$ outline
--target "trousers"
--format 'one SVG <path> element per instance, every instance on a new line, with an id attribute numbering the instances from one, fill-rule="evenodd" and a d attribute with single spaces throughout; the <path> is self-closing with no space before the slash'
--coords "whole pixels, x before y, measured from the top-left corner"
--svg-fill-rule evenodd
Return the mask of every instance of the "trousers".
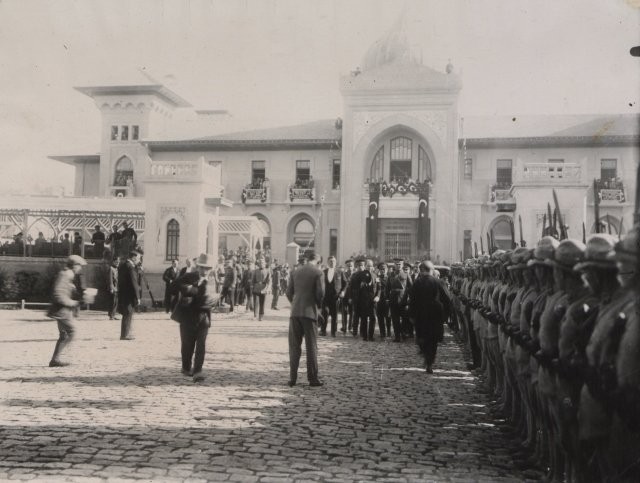
<path id="1" fill-rule="evenodd" d="M 56 343 L 52 357 L 52 361 L 59 361 L 59 357 L 62 352 L 66 346 L 70 343 L 74 336 L 74 329 L 71 319 L 56 319 L 59 332 L 59 337 Z"/>
<path id="2" fill-rule="evenodd" d="M 290 380 L 296 382 L 300 358 L 302 353 L 301 345 L 304 337 L 306 352 L 307 376 L 309 382 L 318 382 L 317 343 L 317 321 L 306 317 L 291 317 L 290 320 L 288 341 L 289 345 L 290 373 Z"/>
<path id="3" fill-rule="evenodd" d="M 337 331 L 337 298 L 325 298 L 323 301 L 322 308 L 323 322 L 321 328 L 321 332 L 326 333 L 326 330 L 328 322 L 328 318 L 331 317 L 331 334 L 335 335 Z"/>
<path id="4" fill-rule="evenodd" d="M 195 324 L 181 323 L 180 328 L 182 366 L 182 370 L 189 371 L 193 368 L 193 372 L 198 373 L 202 371 L 206 349 L 206 340 L 209 328 L 206 324 L 193 325 Z"/>
<path id="5" fill-rule="evenodd" d="M 131 332 L 133 316 L 135 310 L 132 304 L 127 305 L 127 306 L 122 308 L 121 331 L 121 338 L 127 338 L 131 336 Z"/>

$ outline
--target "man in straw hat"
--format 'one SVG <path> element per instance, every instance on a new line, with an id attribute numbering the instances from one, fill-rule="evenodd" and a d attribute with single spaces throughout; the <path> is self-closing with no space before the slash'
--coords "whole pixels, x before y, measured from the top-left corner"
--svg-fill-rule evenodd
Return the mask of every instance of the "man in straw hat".
<path id="1" fill-rule="evenodd" d="M 68 363 L 60 361 L 60 356 L 63 350 L 71 341 L 74 335 L 74 329 L 73 322 L 75 311 L 74 309 L 79 305 L 80 295 L 76 289 L 74 282 L 76 275 L 79 274 L 86 262 L 83 258 L 77 255 L 70 255 L 67 260 L 65 268 L 59 272 L 54 285 L 51 305 L 47 315 L 57 321 L 59 336 L 50 362 L 48 367 L 60 367 L 67 366 Z"/>
<path id="2" fill-rule="evenodd" d="M 174 281 L 172 285 L 172 291 L 180 296 L 171 318 L 180 323 L 180 330 L 182 365 L 182 373 L 187 376 L 192 376 L 195 383 L 205 380 L 202 371 L 206 349 L 205 343 L 211 323 L 211 310 L 219 298 L 215 288 L 215 283 L 209 283 L 208 277 L 214 265 L 212 258 L 206 254 L 201 254 L 195 261 L 196 271 L 186 273 Z"/>

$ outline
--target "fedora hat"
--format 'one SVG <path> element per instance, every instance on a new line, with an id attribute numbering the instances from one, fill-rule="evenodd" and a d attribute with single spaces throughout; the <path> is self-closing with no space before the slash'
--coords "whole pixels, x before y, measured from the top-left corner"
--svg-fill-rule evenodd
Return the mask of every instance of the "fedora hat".
<path id="1" fill-rule="evenodd" d="M 555 252 L 553 259 L 547 259 L 544 263 L 549 266 L 563 268 L 571 271 L 575 265 L 584 261 L 585 257 L 586 246 L 581 241 L 572 239 L 566 239 L 561 242 Z"/>
<path id="2" fill-rule="evenodd" d="M 616 240 L 612 235 L 604 234 L 593 234 L 587 241 L 585 253 L 585 261 L 582 262 L 575 265 L 574 270 L 581 271 L 586 268 L 598 267 L 605 269 L 615 269 L 615 262 L 610 257 L 611 253 L 613 252 Z"/>
<path id="3" fill-rule="evenodd" d="M 201 266 L 207 268 L 213 268 L 214 265 L 212 257 L 207 254 L 203 253 L 196 259 L 196 263 L 195 261 L 196 266 Z"/>

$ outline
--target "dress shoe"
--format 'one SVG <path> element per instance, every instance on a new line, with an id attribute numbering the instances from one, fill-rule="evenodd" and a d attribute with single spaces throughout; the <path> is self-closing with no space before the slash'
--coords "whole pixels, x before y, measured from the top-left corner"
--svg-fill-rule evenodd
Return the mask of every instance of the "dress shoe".
<path id="1" fill-rule="evenodd" d="M 183 369 L 181 371 L 184 376 L 191 377 L 193 376 L 193 374 L 191 370 Z"/>
<path id="2" fill-rule="evenodd" d="M 51 360 L 49 364 L 49 367 L 65 367 L 71 365 L 67 362 L 63 362 L 56 360 Z"/>
<path id="3" fill-rule="evenodd" d="M 258 318 L 258 321 L 262 321 L 263 317 L 261 314 Z"/>
<path id="4" fill-rule="evenodd" d="M 326 331 L 320 331 L 319 335 L 322 336 L 326 336 Z"/>
<path id="5" fill-rule="evenodd" d="M 433 370 L 431 366 L 427 364 L 426 371 L 429 374 L 433 374 Z"/>
<path id="6" fill-rule="evenodd" d="M 128 337 L 121 337 L 120 340 L 135 340 L 135 337 L 130 336 Z"/>
<path id="7" fill-rule="evenodd" d="M 289 380 L 287 383 L 288 386 L 291 387 L 295 386 L 296 385 L 296 381 L 294 380 Z"/>
<path id="8" fill-rule="evenodd" d="M 317 380 L 309 383 L 309 386 L 312 387 L 320 387 L 324 385 L 324 383 L 318 380 Z"/>
<path id="9" fill-rule="evenodd" d="M 203 372 L 197 372 L 193 374 L 193 382 L 195 383 L 204 381 L 205 378 L 204 377 L 202 373 Z"/>
<path id="10" fill-rule="evenodd" d="M 277 307 L 272 307 L 272 310 L 276 310 L 276 311 L 280 309 Z"/>
<path id="11" fill-rule="evenodd" d="M 336 333 L 334 332 L 332 332 L 331 335 L 332 337 L 336 337 Z"/>

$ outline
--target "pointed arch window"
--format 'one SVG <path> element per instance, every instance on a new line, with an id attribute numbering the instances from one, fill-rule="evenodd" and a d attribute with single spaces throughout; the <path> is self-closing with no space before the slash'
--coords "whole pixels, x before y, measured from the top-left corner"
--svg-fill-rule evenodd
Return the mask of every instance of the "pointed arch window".
<path id="1" fill-rule="evenodd" d="M 166 248 L 166 255 L 165 260 L 170 261 L 179 258 L 179 246 L 180 230 L 180 226 L 177 220 L 172 219 L 167 223 Z"/>
<path id="2" fill-rule="evenodd" d="M 391 139 L 390 147 L 390 178 L 392 182 L 395 178 L 399 182 L 408 180 L 412 175 L 412 139 L 403 136 L 402 136 Z"/>
<path id="3" fill-rule="evenodd" d="M 370 176 L 370 180 L 374 181 L 377 180 L 382 180 L 384 177 L 384 147 L 383 145 L 376 153 L 373 159 L 371 167 Z"/>
<path id="4" fill-rule="evenodd" d="M 131 159 L 125 156 L 117 161 L 115 169 L 114 186 L 127 186 L 133 183 L 133 177 L 134 173 L 133 166 Z"/>
<path id="5" fill-rule="evenodd" d="M 419 146 L 418 155 L 418 170 L 417 181 L 423 181 L 427 180 L 432 181 L 432 177 L 431 164 L 430 159 L 425 149 L 421 146 Z"/>

